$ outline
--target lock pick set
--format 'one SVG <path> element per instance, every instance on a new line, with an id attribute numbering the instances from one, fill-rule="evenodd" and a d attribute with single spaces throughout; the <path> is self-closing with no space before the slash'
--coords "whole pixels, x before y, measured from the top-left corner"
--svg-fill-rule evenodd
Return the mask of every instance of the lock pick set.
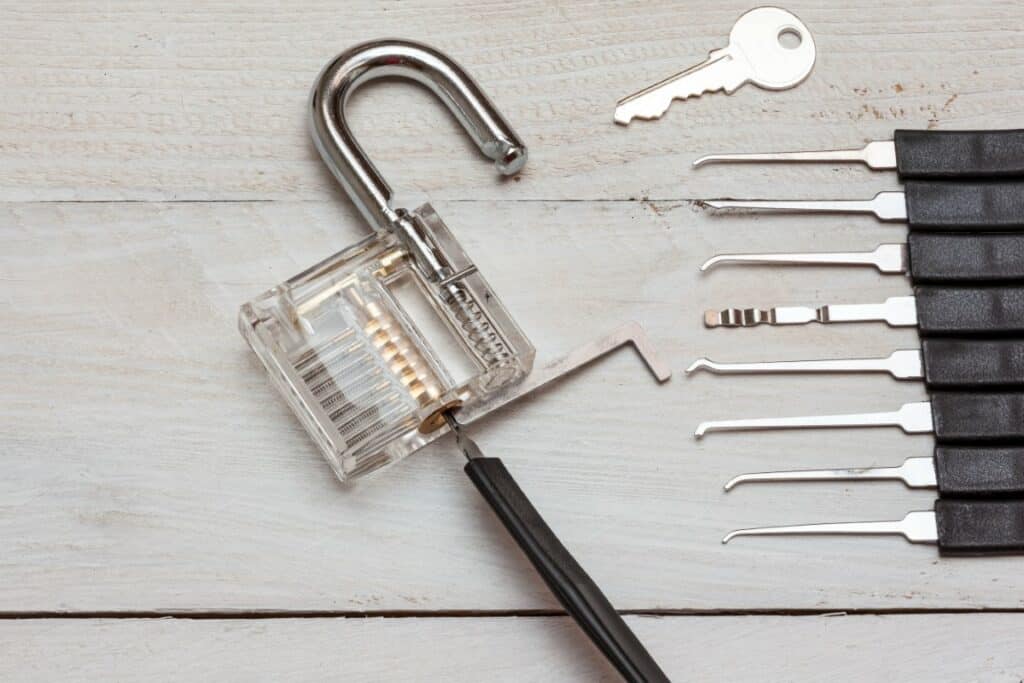
<path id="1" fill-rule="evenodd" d="M 714 210 L 802 213 L 867 213 L 882 221 L 905 222 L 909 230 L 906 243 L 883 244 L 865 252 L 747 253 L 714 255 L 701 266 L 702 271 L 723 266 L 870 266 L 885 274 L 906 274 L 913 287 L 914 296 L 895 296 L 881 302 L 709 310 L 703 316 L 706 327 L 740 327 L 872 321 L 917 328 L 922 348 L 897 350 L 887 357 L 727 362 L 700 357 L 687 370 L 718 374 L 887 373 L 899 380 L 923 380 L 931 401 L 907 404 L 889 411 L 839 415 L 727 419 L 702 422 L 694 434 L 699 438 L 716 431 L 834 428 L 896 427 L 909 434 L 932 434 L 937 444 L 933 458 L 910 458 L 900 466 L 767 472 L 739 475 L 725 485 L 727 492 L 740 483 L 897 479 L 912 487 L 932 487 L 940 494 L 933 511 L 911 512 L 902 521 L 817 523 L 737 530 L 722 539 L 756 535 L 899 534 L 913 542 L 936 543 L 942 552 L 968 554 L 1024 551 L 1024 494 L 1018 485 L 1022 472 L 1019 446 L 1024 446 L 1024 395 L 1020 365 L 1024 358 L 1024 131 L 987 131 L 896 130 L 891 141 L 870 141 L 862 148 L 829 151 L 747 152 L 704 155 L 692 164 L 696 167 L 714 163 L 861 163 L 874 170 L 896 170 L 905 190 L 880 193 L 866 200 L 774 199 L 709 199 L 701 203 Z"/>
<path id="2" fill-rule="evenodd" d="M 563 607 L 625 681 L 669 680 L 605 595 L 546 523 L 500 458 L 485 456 L 469 434 L 474 422 L 624 346 L 632 347 L 658 385 L 672 375 L 637 322 L 624 322 L 598 338 L 547 363 L 535 363 L 535 347 L 444 221 L 428 203 L 412 210 L 393 206 L 392 190 L 353 137 L 345 107 L 353 91 L 377 78 L 403 78 L 426 85 L 448 108 L 501 175 L 516 175 L 528 161 L 527 146 L 467 72 L 443 52 L 415 41 L 389 39 L 358 44 L 333 58 L 315 80 L 309 100 L 309 127 L 317 151 L 372 230 L 366 238 L 330 256 L 240 307 L 239 328 L 278 390 L 342 483 L 381 471 L 447 435 L 465 459 L 464 472 Z M 817 524 L 737 530 L 727 536 L 829 533 L 901 534 L 913 542 L 936 543 L 942 552 L 974 554 L 1024 550 L 1024 135 L 1019 131 L 895 131 L 892 137 L 852 150 L 725 154 L 701 157 L 694 165 L 734 162 L 854 162 L 897 171 L 905 189 L 864 200 L 704 200 L 712 210 L 862 212 L 909 226 L 909 237 L 860 253 L 719 254 L 704 263 L 703 270 L 730 265 L 858 265 L 908 277 L 914 292 L 879 302 L 708 310 L 703 320 L 708 328 L 872 321 L 918 328 L 920 348 L 895 349 L 889 357 L 737 362 L 700 358 L 687 371 L 734 374 L 874 372 L 925 384 L 931 399 L 882 412 L 847 415 L 719 420 L 700 424 L 696 436 L 726 430 L 888 426 L 935 435 L 935 454 L 883 467 L 751 473 L 735 477 L 725 488 L 754 482 L 895 479 L 910 487 L 935 489 L 939 497 L 932 510 L 911 512 L 900 521 Z M 817 50 L 809 29 L 796 17 L 781 8 L 760 7 L 740 16 L 724 48 L 712 51 L 705 61 L 618 101 L 612 119 L 619 126 L 660 118 L 674 101 L 717 92 L 729 94 L 747 83 L 769 91 L 795 87 L 810 75 Z M 395 292 L 410 283 L 448 335 L 442 341 L 425 334 Z M 473 371 L 462 378 L 440 349 L 454 346 Z M 652 401 L 672 400 L 652 390 Z"/>

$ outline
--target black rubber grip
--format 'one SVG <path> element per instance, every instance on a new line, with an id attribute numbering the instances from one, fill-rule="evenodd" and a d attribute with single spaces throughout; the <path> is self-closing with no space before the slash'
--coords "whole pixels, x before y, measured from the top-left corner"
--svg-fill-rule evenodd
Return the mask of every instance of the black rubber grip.
<path id="1" fill-rule="evenodd" d="M 985 178 L 1024 176 L 1024 130 L 955 131 L 915 130 L 895 130 L 894 139 L 898 175 L 903 179 Z"/>
<path id="2" fill-rule="evenodd" d="M 939 446 L 935 448 L 934 461 L 939 496 L 968 497 L 1024 496 L 1024 448 L 991 448 Z"/>
<path id="3" fill-rule="evenodd" d="M 1024 227 L 1024 181 L 957 182 L 951 181 L 906 181 L 904 187 L 908 223 L 911 228 L 947 231 L 1012 230 Z"/>
<path id="4" fill-rule="evenodd" d="M 1024 551 L 1024 500 L 982 500 L 938 499 L 934 508 L 939 550 L 943 552 L 953 554 L 981 554 L 1019 552 Z"/>
<path id="5" fill-rule="evenodd" d="M 991 233 L 987 234 L 911 232 L 908 238 L 909 274 L 914 284 L 935 283 L 1016 281 L 1024 281 L 1024 234 L 1008 233 Z"/>
<path id="6" fill-rule="evenodd" d="M 960 287 L 920 286 L 914 288 L 919 331 L 921 335 L 985 334 L 993 335 L 1024 334 L 1024 287 Z"/>
<path id="7" fill-rule="evenodd" d="M 1003 442 L 1024 443 L 1024 393 L 965 393 L 940 391 L 931 393 L 931 406 L 935 438 L 938 442 L 951 443 L 964 443 L 969 442 L 982 443 Z"/>
<path id="8" fill-rule="evenodd" d="M 669 682 L 667 677 L 598 587 L 559 540 L 537 511 L 498 458 L 473 458 L 465 465 L 465 471 L 536 569 L 557 599 L 626 680 L 632 682 Z"/>
<path id="9" fill-rule="evenodd" d="M 1024 388 L 1024 340 L 1017 339 L 997 340 L 972 340 L 948 338 L 930 338 L 922 340 L 922 357 L 925 383 L 931 388 L 942 389 L 971 389 Z"/>

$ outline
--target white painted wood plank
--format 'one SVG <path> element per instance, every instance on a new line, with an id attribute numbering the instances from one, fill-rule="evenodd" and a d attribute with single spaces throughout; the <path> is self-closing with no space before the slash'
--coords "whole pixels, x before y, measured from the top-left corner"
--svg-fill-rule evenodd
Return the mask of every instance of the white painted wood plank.
<path id="1" fill-rule="evenodd" d="M 0 676 L 11 681 L 95 680 L 288 681 L 344 680 L 349 681 L 620 681 L 567 618 L 482 618 L 194 620 L 169 619 L 113 620 L 21 620 L 0 622 Z M 673 680 L 750 682 L 843 680 L 860 681 L 894 680 L 909 683 L 940 681 L 1018 682 L 1024 674 L 1024 660 L 1018 643 L 1023 617 L 1017 614 L 785 617 L 627 617 L 630 624 Z"/>
<path id="2" fill-rule="evenodd" d="M 396 35 L 420 39 L 448 51 L 472 72 L 531 146 L 532 159 L 519 183 L 499 183 L 446 112 L 425 93 L 406 85 L 379 85 L 356 98 L 351 111 L 360 139 L 397 189 L 414 188 L 438 198 L 690 198 L 737 191 L 859 195 L 877 190 L 893 179 L 857 170 L 766 168 L 686 170 L 690 161 L 707 152 L 773 148 L 846 146 L 891 135 L 893 127 L 1016 127 L 1024 110 L 1019 78 L 1024 62 L 1021 5 L 1011 1 L 911 0 L 907 2 L 796 0 L 786 3 L 813 31 L 820 57 L 810 80 L 792 91 L 773 93 L 746 86 L 731 97 L 714 95 L 676 105 L 663 121 L 622 128 L 612 124 L 612 108 L 618 98 L 703 59 L 709 50 L 723 46 L 733 21 L 750 6 L 749 0 L 636 0 L 629 2 L 404 2 L 309 0 L 302 2 L 119 2 L 3 0 L 0 4 L 0 200 L 187 199 L 320 199 L 337 190 L 307 141 L 304 118 L 307 91 L 321 66 L 337 52 L 365 39 Z"/>
<path id="3" fill-rule="evenodd" d="M 553 609 L 558 607 L 461 474 L 459 457 L 446 441 L 351 490 L 341 488 L 277 395 L 234 327 L 238 305 L 365 233 L 347 203 L 8 204 L 0 207 L 5 238 L 0 339 L 0 442 L 4 456 L 0 499 L 0 611 Z M 768 468 L 884 464 L 931 452 L 931 439 L 885 430 L 716 435 L 699 444 L 689 436 L 698 421 L 709 418 L 889 409 L 923 395 L 919 386 L 879 377 L 748 379 L 678 376 L 666 386 L 656 387 L 630 353 L 612 358 L 473 430 L 486 452 L 502 457 L 579 560 L 621 609 L 791 609 L 1021 607 L 1024 585 L 1018 558 L 939 560 L 934 549 L 891 538 L 748 539 L 723 548 L 721 534 L 741 526 L 823 520 L 886 519 L 931 506 L 931 495 L 894 484 L 752 486 L 725 496 L 719 488 L 732 474 Z M 862 271 L 735 269 L 699 276 L 696 265 L 717 248 L 863 248 L 904 233 L 871 221 L 721 218 L 680 203 L 600 202 L 439 202 L 437 207 L 544 356 L 555 356 L 631 317 L 642 321 L 677 372 L 702 353 L 730 359 L 873 355 L 916 344 L 914 331 L 867 326 L 704 331 L 699 320 L 706 305 L 875 301 L 907 290 L 905 280 Z"/>

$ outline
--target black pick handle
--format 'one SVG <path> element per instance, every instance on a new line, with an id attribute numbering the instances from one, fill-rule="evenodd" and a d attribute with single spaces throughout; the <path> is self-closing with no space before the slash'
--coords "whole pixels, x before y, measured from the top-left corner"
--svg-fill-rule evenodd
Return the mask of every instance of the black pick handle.
<path id="1" fill-rule="evenodd" d="M 942 231 L 998 231 L 1024 228 L 1024 181 L 934 181 L 912 180 L 904 183 L 904 189 L 908 223 L 911 228 Z"/>
<path id="2" fill-rule="evenodd" d="M 934 506 L 939 551 L 950 554 L 971 554 L 1014 553 L 1024 551 L 1024 500 L 984 500 L 938 499 Z"/>
<path id="3" fill-rule="evenodd" d="M 935 447 L 934 464 L 939 494 L 943 497 L 979 497 L 1024 496 L 1024 448 L 972 447 L 940 446 Z"/>
<path id="4" fill-rule="evenodd" d="M 914 130 L 895 130 L 893 140 L 895 147 L 898 174 L 903 179 L 983 178 L 1024 176 L 1024 130 L 956 131 Z"/>
<path id="5" fill-rule="evenodd" d="M 499 458 L 480 457 L 469 459 L 464 470 L 543 579 L 556 598 L 627 681 L 669 683 L 667 677 L 595 583 L 576 561 L 539 514 Z"/>
<path id="6" fill-rule="evenodd" d="M 931 406 L 934 434 L 938 443 L 1005 443 L 1024 444 L 1024 393 L 984 393 L 939 391 L 931 393 Z"/>
<path id="7" fill-rule="evenodd" d="M 919 331 L 921 335 L 999 335 L 1024 334 L 1024 287 L 966 287 L 920 286 L 914 288 Z"/>
<path id="8" fill-rule="evenodd" d="M 908 236 L 909 275 L 915 284 L 970 283 L 1009 281 L 1024 281 L 1024 234 L 1012 233 L 938 233 L 913 231 Z"/>
<path id="9" fill-rule="evenodd" d="M 1016 339 L 999 340 L 942 338 L 927 338 L 922 340 L 922 357 L 925 383 L 932 389 L 969 389 L 1024 388 L 1024 340 Z"/>

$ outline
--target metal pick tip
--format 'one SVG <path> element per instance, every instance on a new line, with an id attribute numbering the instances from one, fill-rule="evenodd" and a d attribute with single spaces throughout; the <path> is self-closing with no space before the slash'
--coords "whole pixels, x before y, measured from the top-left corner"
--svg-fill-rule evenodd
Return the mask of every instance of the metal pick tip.
<path id="1" fill-rule="evenodd" d="M 699 439 L 703 437 L 711 424 L 707 422 L 703 422 L 699 424 L 694 433 L 694 436 Z"/>
<path id="2" fill-rule="evenodd" d="M 704 325 L 709 328 L 713 328 L 723 326 L 722 312 L 718 310 L 706 310 L 704 314 Z"/>
<path id="3" fill-rule="evenodd" d="M 692 167 L 696 168 L 714 159 L 714 155 L 706 155 L 697 159 L 692 163 Z"/>
<path id="4" fill-rule="evenodd" d="M 756 528 L 748 528 L 744 529 L 740 529 L 729 532 L 722 540 L 723 545 L 735 538 L 741 536 L 752 536 L 761 535 L 762 529 Z"/>
<path id="5" fill-rule="evenodd" d="M 706 358 L 699 358 L 692 363 L 685 371 L 686 374 L 689 374 L 697 370 L 709 367 L 710 361 Z"/>
<path id="6" fill-rule="evenodd" d="M 746 475 L 738 475 L 727 482 L 723 487 L 724 491 L 728 492 L 737 485 L 747 480 Z"/>
<path id="7" fill-rule="evenodd" d="M 454 417 L 450 411 L 445 411 L 443 414 L 446 422 L 451 432 L 454 436 L 457 445 L 461 450 L 465 451 L 467 442 L 472 442 L 463 434 L 462 426 Z"/>
<path id="8" fill-rule="evenodd" d="M 726 544 L 735 537 L 738 536 L 743 535 L 745 530 L 737 530 L 729 533 L 722 539 L 721 543 Z"/>
<path id="9" fill-rule="evenodd" d="M 728 208 L 729 204 L 729 200 L 719 200 L 701 200 L 701 204 L 708 207 L 718 209 Z"/>
<path id="10" fill-rule="evenodd" d="M 727 257 L 721 255 L 717 255 L 710 258 L 700 265 L 699 269 L 701 272 L 705 272 L 711 268 L 727 258 Z"/>

